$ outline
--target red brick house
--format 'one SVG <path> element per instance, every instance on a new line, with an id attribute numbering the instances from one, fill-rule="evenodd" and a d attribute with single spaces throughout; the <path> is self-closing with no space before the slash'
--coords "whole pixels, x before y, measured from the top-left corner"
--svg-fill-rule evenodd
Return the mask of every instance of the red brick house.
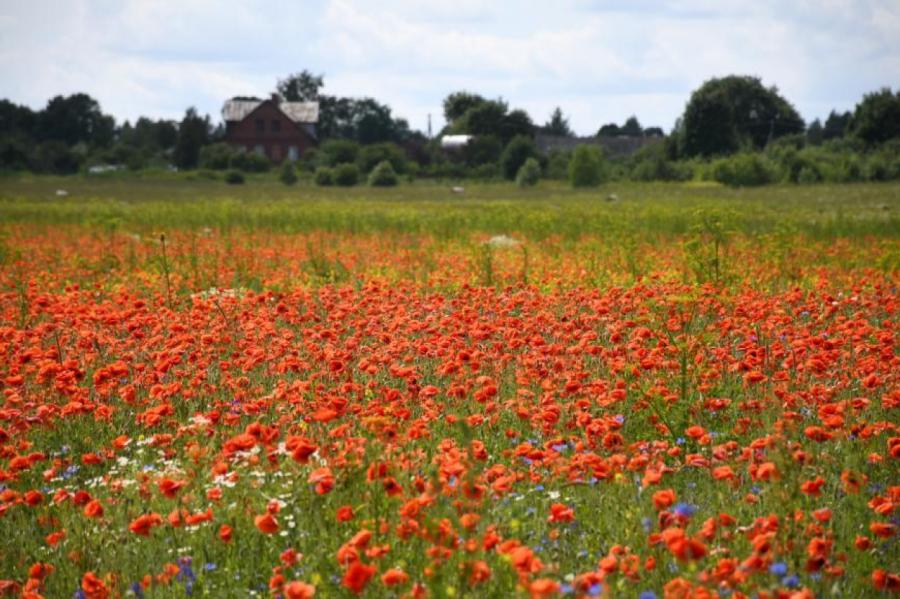
<path id="1" fill-rule="evenodd" d="M 273 98 L 266 100 L 229 100 L 223 105 L 222 114 L 226 125 L 225 142 L 240 150 L 257 153 L 265 156 L 274 163 L 279 163 L 286 159 L 297 160 L 307 151 L 317 145 L 317 140 L 315 126 L 318 120 L 319 105 L 315 102 L 280 102 Z"/>

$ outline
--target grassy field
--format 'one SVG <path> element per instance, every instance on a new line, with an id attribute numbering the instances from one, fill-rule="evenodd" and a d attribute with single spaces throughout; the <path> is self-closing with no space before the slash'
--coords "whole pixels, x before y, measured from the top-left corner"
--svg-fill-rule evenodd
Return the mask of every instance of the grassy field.
<path id="1" fill-rule="evenodd" d="M 241 187 L 181 175 L 164 178 L 0 178 L 0 522 L 0 548 L 0 597 L 406 597 L 888 597 L 900 589 L 897 506 L 900 502 L 900 358 L 897 350 L 900 266 L 900 184 L 780 186 L 735 190 L 713 185 L 617 184 L 580 192 L 550 182 L 525 191 L 506 184 L 469 185 L 456 195 L 449 184 L 413 183 L 393 189 L 286 187 L 261 177 Z"/>

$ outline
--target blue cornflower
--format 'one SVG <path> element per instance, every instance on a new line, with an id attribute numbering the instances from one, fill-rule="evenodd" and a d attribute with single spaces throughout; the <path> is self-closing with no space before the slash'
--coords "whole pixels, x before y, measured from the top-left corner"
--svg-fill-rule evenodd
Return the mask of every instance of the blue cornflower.
<path id="1" fill-rule="evenodd" d="M 595 583 L 589 587 L 587 593 L 588 595 L 593 597 L 595 596 L 599 596 L 602 591 L 603 587 L 601 583 Z"/>
<path id="2" fill-rule="evenodd" d="M 690 518 L 698 511 L 698 507 L 692 504 L 682 502 L 678 502 L 675 506 L 673 510 L 676 515 L 686 518 Z"/>
<path id="3" fill-rule="evenodd" d="M 657 599 L 657 596 L 655 592 L 651 591 L 647 590 L 649 591 L 644 591 L 639 595 L 639 599 Z"/>
<path id="4" fill-rule="evenodd" d="M 782 579 L 782 584 L 789 588 L 793 588 L 798 587 L 800 583 L 798 575 L 791 575 Z"/>
<path id="5" fill-rule="evenodd" d="M 788 569 L 786 564 L 782 562 L 777 562 L 772 564 L 769 568 L 769 572 L 774 575 L 779 576 L 783 576 L 787 573 Z"/>
<path id="6" fill-rule="evenodd" d="M 139 582 L 135 582 L 130 585 L 129 590 L 139 599 L 143 599 L 144 597 L 143 588 Z"/>

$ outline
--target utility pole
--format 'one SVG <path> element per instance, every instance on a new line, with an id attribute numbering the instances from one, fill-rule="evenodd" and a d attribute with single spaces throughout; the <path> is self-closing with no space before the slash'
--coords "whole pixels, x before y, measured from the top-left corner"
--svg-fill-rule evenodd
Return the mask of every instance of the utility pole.
<path id="1" fill-rule="evenodd" d="M 427 122 L 427 135 L 428 139 L 432 139 L 432 128 L 431 115 L 429 112 Z"/>

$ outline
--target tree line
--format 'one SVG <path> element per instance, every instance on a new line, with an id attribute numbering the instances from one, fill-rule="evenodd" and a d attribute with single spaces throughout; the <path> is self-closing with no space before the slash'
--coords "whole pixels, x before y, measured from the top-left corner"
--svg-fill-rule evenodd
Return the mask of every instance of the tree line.
<path id="1" fill-rule="evenodd" d="M 900 92 L 885 88 L 865 95 L 851 112 L 832 111 L 822 122 L 818 118 L 806 124 L 792 104 L 774 87 L 766 87 L 758 77 L 732 75 L 708 80 L 690 95 L 683 112 L 667 136 L 660 127 L 643 127 L 634 115 L 621 124 L 605 123 L 596 131 L 595 139 L 624 136 L 655 139 L 634 155 L 616 159 L 605 158 L 598 143 L 588 163 L 598 162 L 605 178 L 662 179 L 711 178 L 737 184 L 778 180 L 808 181 L 900 178 Z M 399 175 L 439 177 L 516 178 L 525 162 L 532 158 L 542 178 L 569 178 L 572 151 L 538 152 L 536 136 L 575 137 L 561 108 L 556 108 L 544 124 L 536 124 L 524 109 L 511 107 L 507 101 L 464 90 L 447 94 L 442 105 L 445 125 L 434 140 L 411 128 L 406 120 L 395 116 L 388 105 L 370 97 L 342 97 L 323 93 L 324 77 L 305 70 L 277 81 L 274 92 L 281 101 L 314 101 L 319 103 L 318 148 L 304 156 L 298 167 L 310 173 L 353 163 L 362 177 L 386 160 Z M 145 118 L 119 124 L 87 93 L 53 97 L 38 111 L 0 99 L 0 169 L 70 174 L 93 165 L 115 165 L 134 170 L 148 168 L 267 170 L 270 166 L 258 156 L 242 155 L 221 143 L 225 128 L 189 107 L 180 121 Z M 470 141 L 456 151 L 443 151 L 437 139 L 448 134 L 471 135 Z M 578 138 L 578 144 L 591 145 L 591 138 Z"/>

